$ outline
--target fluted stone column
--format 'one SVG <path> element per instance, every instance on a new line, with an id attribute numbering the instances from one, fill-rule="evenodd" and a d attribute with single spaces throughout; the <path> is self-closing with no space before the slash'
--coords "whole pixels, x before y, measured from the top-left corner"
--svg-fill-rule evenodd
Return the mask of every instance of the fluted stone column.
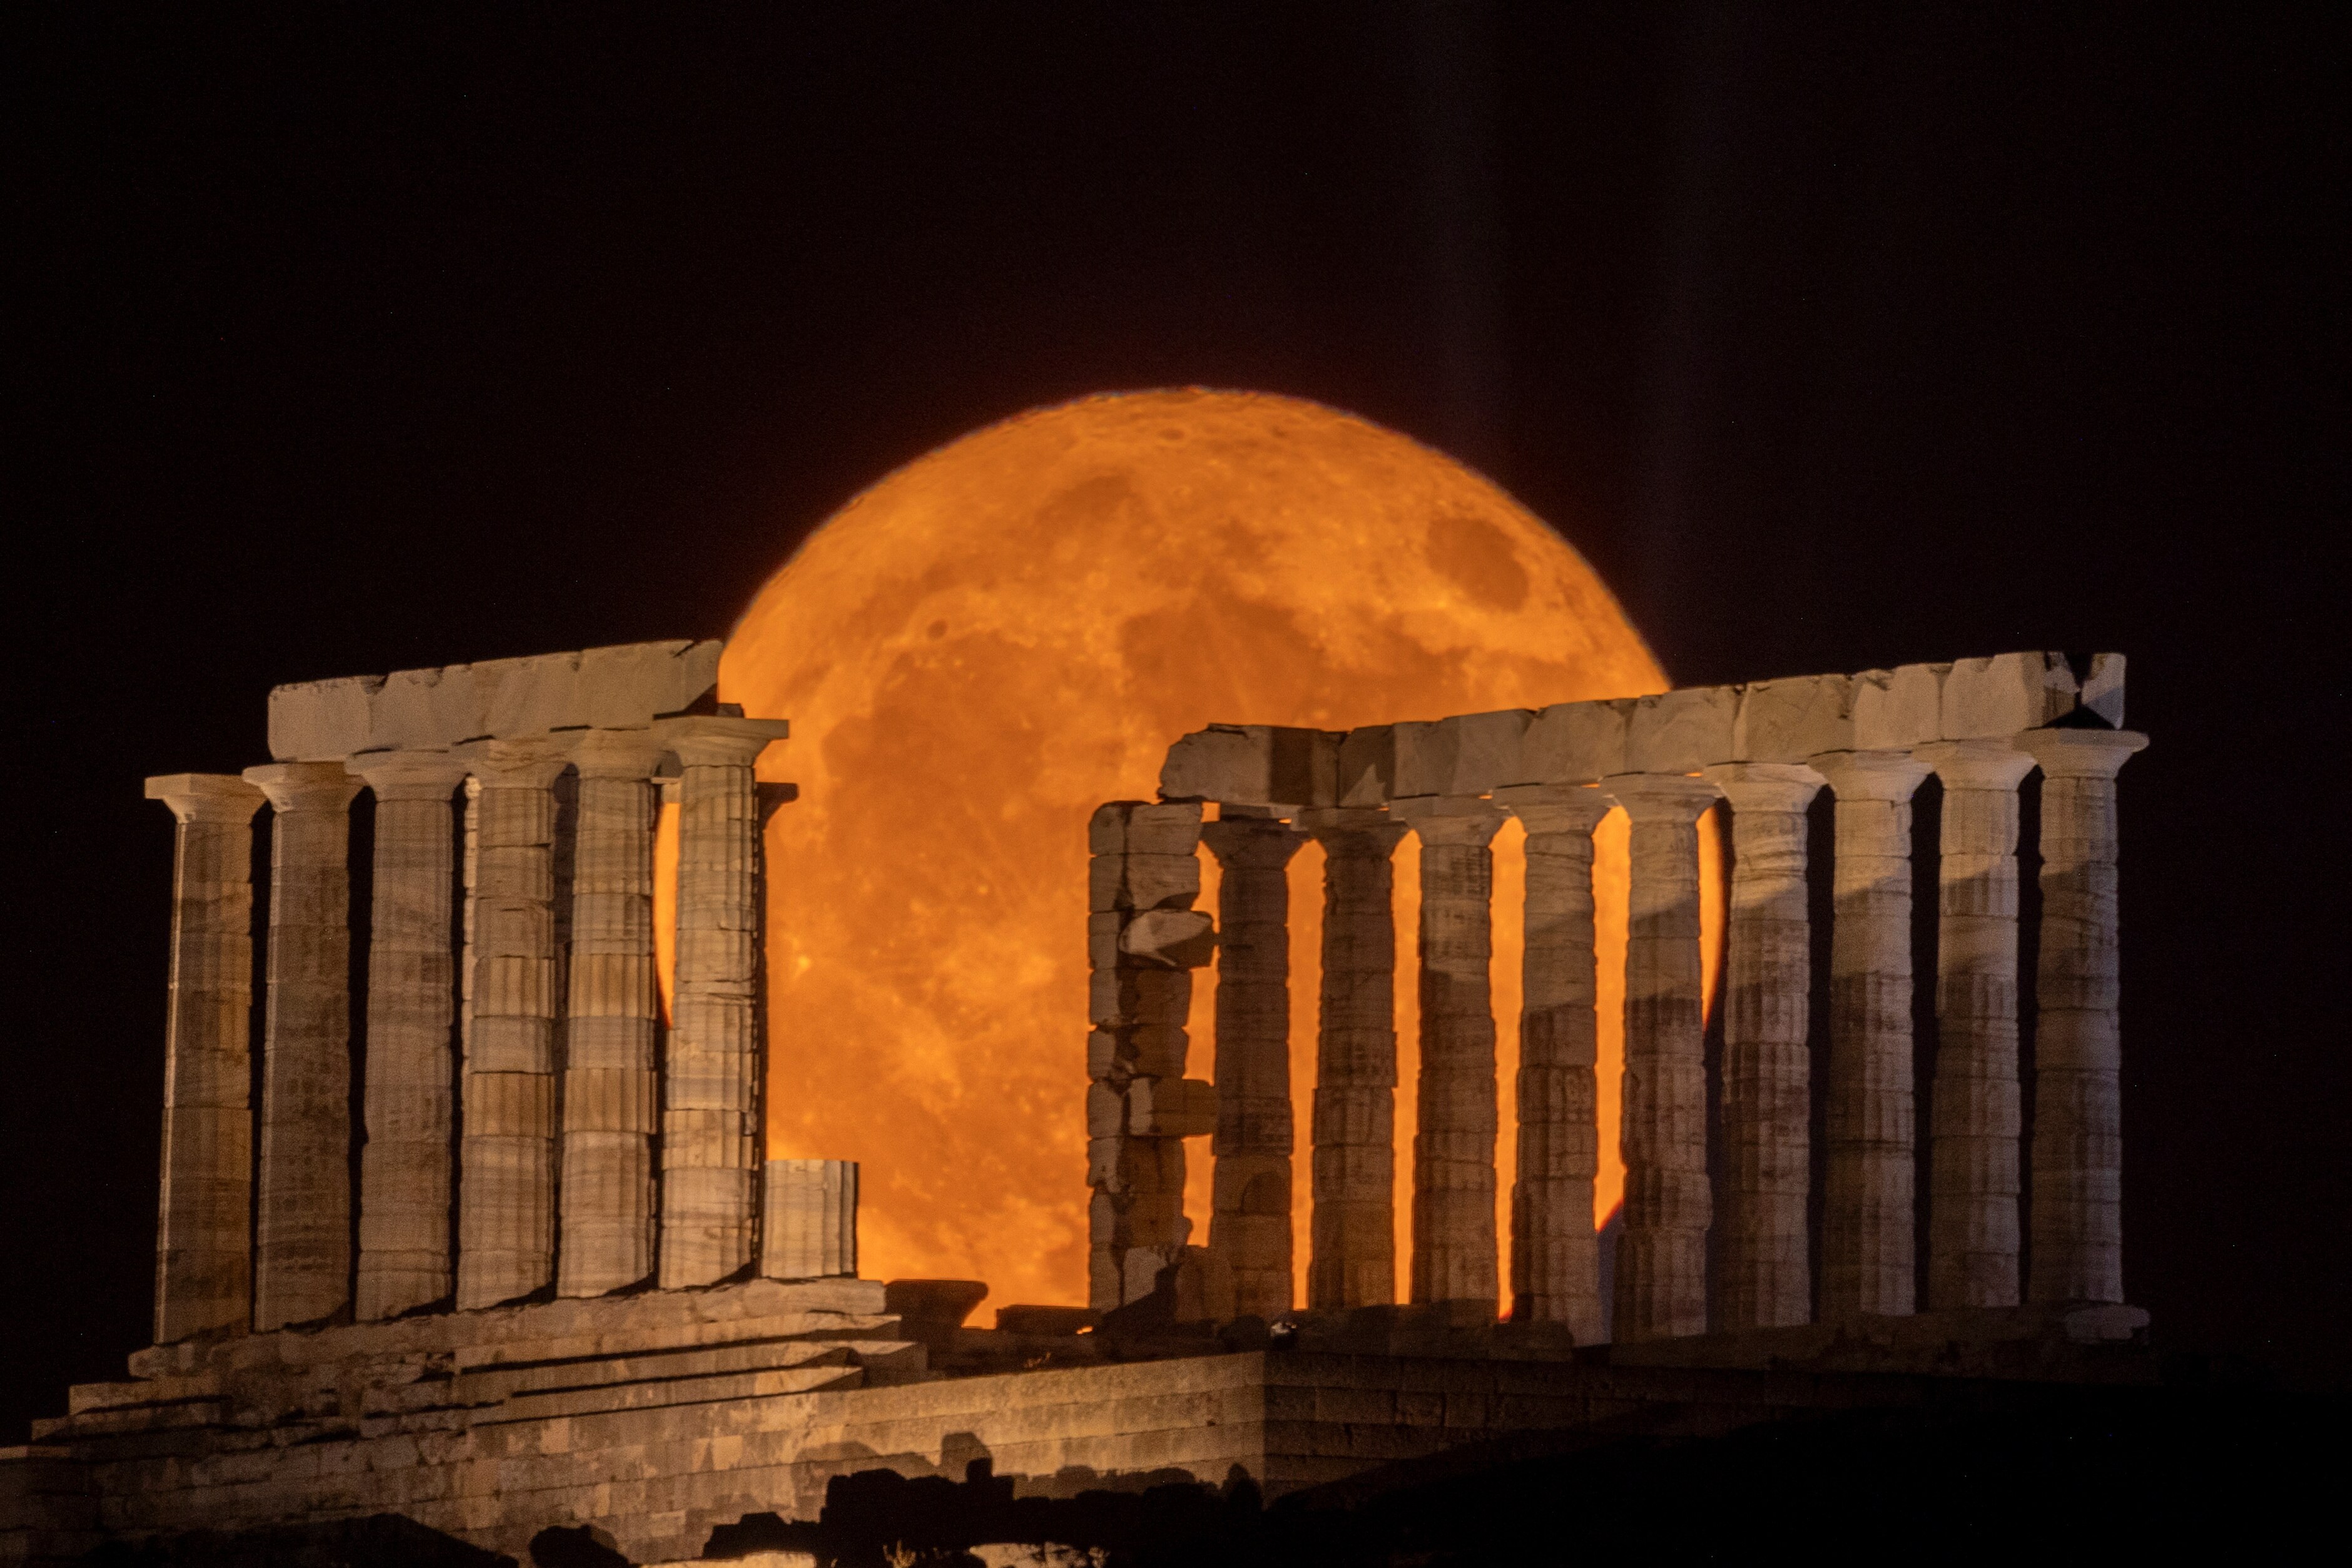
<path id="1" fill-rule="evenodd" d="M 1418 1304 L 1456 1300 L 1494 1304 L 1498 1289 L 1495 1152 L 1498 1129 L 1495 1024 L 1491 998 L 1492 838 L 1506 815 L 1476 796 L 1398 802 L 1396 808 L 1421 839 L 1418 973 L 1420 1063 L 1416 1093 L 1411 1300 Z"/>
<path id="2" fill-rule="evenodd" d="M 2039 959 L 2029 1293 L 2033 1300 L 2122 1302 L 2121 1195 L 2116 776 L 2123 763 L 2148 742 L 2140 733 L 2083 729 L 2031 731 L 2017 739 L 2044 772 L 2041 798 L 2042 911 Z"/>
<path id="3" fill-rule="evenodd" d="M 1393 993 L 1395 956 L 1391 855 L 1406 826 L 1378 807 L 1317 808 L 1300 813 L 1299 824 L 1326 850 L 1317 1079 L 1313 1099 L 1312 1209 L 1307 1305 L 1319 1310 L 1394 1302 L 1393 1101 L 1396 1070 Z"/>
<path id="4" fill-rule="evenodd" d="M 476 765 L 475 876 L 469 950 L 473 994 L 464 1052 L 457 1305 L 463 1310 L 488 1307 L 530 1294 L 553 1283 L 557 983 L 554 852 L 557 808 L 554 786 L 567 763 L 554 742 L 492 741 Z"/>
<path id="5" fill-rule="evenodd" d="M 1596 963 L 1592 876 L 1593 832 L 1614 802 L 1596 788 L 1528 785 L 1496 792 L 1496 799 L 1521 818 L 1527 832 L 1520 1064 L 1517 1078 L 1517 1157 L 1512 1205 L 1511 1288 L 1513 1320 L 1565 1323 L 1579 1344 L 1598 1343 L 1603 1335 L 1593 1196 L 1598 1168 Z"/>
<path id="6" fill-rule="evenodd" d="M 1278 821 L 1230 814 L 1202 828 L 1202 838 L 1221 863 L 1213 1074 L 1218 1098 L 1209 1245 L 1217 1274 L 1232 1281 L 1234 1314 L 1272 1318 L 1291 1309 L 1295 1289 L 1292 1230 L 1294 1130 L 1289 1073 L 1288 897 L 1286 866 L 1305 837 Z"/>
<path id="7" fill-rule="evenodd" d="M 166 804 L 176 822 L 154 1311 L 154 1339 L 164 1344 L 208 1331 L 241 1331 L 250 1319 L 251 1139 L 249 1021 L 252 984 L 252 818 L 266 797 L 241 777 L 177 773 L 145 780 L 145 796 Z"/>
<path id="8" fill-rule="evenodd" d="M 764 749 L 787 733 L 784 722 L 721 716 L 664 721 L 656 732 L 681 763 L 677 949 L 672 1026 L 664 1073 L 658 1279 L 664 1289 L 712 1284 L 754 1262 L 756 1177 L 761 1163 L 761 1047 L 757 1026 L 762 923 L 760 809 L 752 765 Z"/>
<path id="9" fill-rule="evenodd" d="M 1697 819 L 1717 797 L 1717 786 L 1701 779 L 1663 774 L 1623 774 L 1601 782 L 1631 818 L 1631 883 L 1626 984 L 1622 1148 L 1627 1169 L 1623 1222 L 1615 1270 L 1614 1336 L 1624 1342 L 1701 1333 L 1706 1330 L 1706 1235 L 1712 1205 L 1707 1171 Z"/>
<path id="10" fill-rule="evenodd" d="M 654 1139 L 658 1128 L 657 1028 L 652 905 L 656 792 L 651 778 L 664 753 L 646 731 L 591 731 L 573 743 L 572 755 L 578 775 L 561 1142 L 559 1295 L 599 1295 L 642 1281 L 654 1273 Z"/>
<path id="11" fill-rule="evenodd" d="M 371 926 L 356 1314 L 362 1321 L 391 1318 L 450 1296 L 453 1283 L 450 1226 L 455 1054 L 457 876 L 453 798 L 467 774 L 467 763 L 446 752 L 391 752 L 355 759 L 352 770 L 365 781 L 375 800 Z"/>
<path id="12" fill-rule="evenodd" d="M 1913 1066 L 1911 797 L 1929 770 L 1905 751 L 1832 752 L 1811 759 L 1835 795 L 1834 902 L 1820 1319 L 1832 1322 L 1863 1314 L 1908 1314 L 1915 1310 L 1916 1111 Z"/>
<path id="13" fill-rule="evenodd" d="M 2018 784 L 2033 765 L 2032 757 L 2001 741 L 1961 741 L 1923 745 L 1916 753 L 1936 770 L 1945 788 L 1941 813 L 1937 1054 L 1930 1109 L 1929 1305 L 1937 1309 L 2014 1305 L 2019 1298 L 2021 1114 L 2018 1023 Z"/>
<path id="14" fill-rule="evenodd" d="M 1724 1154 L 1722 1236 L 1714 1294 L 1716 1328 L 1725 1330 L 1798 1325 L 1812 1319 L 1807 1217 L 1810 1180 L 1811 1058 L 1808 1044 L 1810 973 L 1807 808 L 1824 781 L 1813 768 L 1746 762 L 1706 770 L 1733 807 L 1734 871 L 1730 887 L 1720 1126 Z"/>
<path id="15" fill-rule="evenodd" d="M 339 763 L 288 763 L 247 769 L 245 778 L 261 788 L 272 805 L 270 921 L 266 959 L 267 984 L 255 1282 L 255 1327 L 261 1331 L 328 1318 L 347 1305 L 351 1269 L 349 904 L 349 805 L 361 785 Z"/>

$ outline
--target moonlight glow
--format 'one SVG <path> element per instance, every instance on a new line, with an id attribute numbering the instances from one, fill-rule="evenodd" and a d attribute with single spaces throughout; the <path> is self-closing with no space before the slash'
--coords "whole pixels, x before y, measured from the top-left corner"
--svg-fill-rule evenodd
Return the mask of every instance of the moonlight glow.
<path id="1" fill-rule="evenodd" d="M 994 1303 L 1083 1300 L 1086 819 L 1102 800 L 1151 797 L 1167 743 L 1213 721 L 1328 727 L 1660 691 L 1664 676 L 1596 574 L 1560 538 L 1482 478 L 1401 436 L 1318 405 L 1260 395 L 1173 391 L 1094 398 L 992 426 L 908 465 L 844 507 L 760 590 L 727 647 L 720 696 L 794 727 L 761 769 L 801 791 L 772 821 L 770 1153 L 863 1162 L 863 1274 L 986 1279 Z M 1625 836 L 1621 814 L 1601 834 L 1602 1210 L 1622 1187 L 1615 1158 Z M 1502 1034 L 1502 1184 L 1508 1192 L 1519 952 L 1518 828 L 1497 837 L 1495 998 Z M 1302 1136 L 1312 1072 L 1321 857 L 1311 846 L 1293 861 L 1293 1061 Z M 1412 1137 L 1414 847 L 1399 847 L 1400 1148 Z M 1190 1144 L 1194 1242 L 1206 1241 L 1206 1140 Z M 1191 1075 L 1208 1077 L 1211 972 L 1201 973 Z M 1300 1149 L 1299 1267 L 1306 1262 L 1305 1149 Z M 1213 859 L 1202 907 L 1215 908 Z"/>

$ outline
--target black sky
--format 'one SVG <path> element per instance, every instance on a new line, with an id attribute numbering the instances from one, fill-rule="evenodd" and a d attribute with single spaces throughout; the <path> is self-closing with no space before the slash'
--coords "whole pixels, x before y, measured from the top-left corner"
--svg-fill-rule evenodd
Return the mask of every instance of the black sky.
<path id="1" fill-rule="evenodd" d="M 2156 742 L 2124 774 L 2128 1280 L 2168 1346 L 2253 1356 L 2300 1378 L 2343 1378 L 2347 1230 L 2342 566 L 2347 487 L 2345 26 L 2333 8 L 1302 5 L 932 6 L 502 9 L 493 17 L 322 7 L 275 16 L 45 7 L 12 19 L 10 353 L 14 766 L 6 771 L 8 1332 L 0 1338 L 0 1441 L 145 1338 L 171 829 L 141 777 L 263 761 L 263 694 L 274 682 L 665 637 L 716 636 L 807 528 L 886 469 L 985 421 L 1096 389 L 1192 383 L 1277 390 L 1344 406 L 1464 455 L 1560 527 L 1616 586 L 1678 683 L 1709 683 L 2025 647 L 2127 650 L 2133 723 Z"/>

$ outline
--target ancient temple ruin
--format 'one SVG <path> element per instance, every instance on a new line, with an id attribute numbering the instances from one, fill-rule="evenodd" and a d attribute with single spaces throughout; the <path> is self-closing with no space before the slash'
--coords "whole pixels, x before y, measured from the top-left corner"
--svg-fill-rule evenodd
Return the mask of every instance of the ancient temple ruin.
<path id="1" fill-rule="evenodd" d="M 509 1554 L 547 1526 L 592 1526 L 635 1563 L 688 1560 L 747 1515 L 811 1518 L 829 1479 L 870 1469 L 955 1477 L 978 1459 L 1026 1495 L 1247 1479 L 1274 1496 L 1515 1432 L 1659 1416 L 1706 1432 L 1801 1410 L 1974 1397 L 2005 1379 L 2074 1377 L 2147 1321 L 2125 1302 L 2120 1251 L 2115 777 L 2145 738 L 2123 729 L 2123 659 L 2031 653 L 1329 731 L 1220 725 L 1173 743 L 1156 801 L 1106 805 L 1091 821 L 1085 1108 L 1092 1246 L 1087 1308 L 1002 1308 L 993 1330 L 963 1327 L 977 1285 L 856 1278 L 855 1165 L 763 1158 L 762 822 L 791 795 L 753 774 L 788 724 L 716 702 L 717 643 L 667 642 L 281 688 L 270 697 L 270 762 L 236 775 L 169 774 L 146 785 L 178 821 L 153 1344 L 0 1458 L 0 1561 L 63 1562 L 103 1541 L 385 1513 Z M 1592 831 L 1612 809 L 1632 820 L 1622 1233 L 1606 1337 L 1598 1239 Z M 1509 1232 L 1497 1235 L 1490 841 L 1507 813 L 1525 824 L 1525 963 Z M 1303 1173 L 1288 1070 L 1287 864 L 1309 837 L 1326 854 L 1316 1072 Z M 1410 832 L 1421 847 L 1419 1134 L 1397 1149 L 1393 847 Z M 1727 805 L 1732 868 L 1720 1061 L 1711 1091 L 1701 984 L 1698 817 Z M 1827 1028 L 1810 1020 L 1809 810 L 1835 799 Z M 1936 906 L 1933 1074 L 1914 1083 L 1912 902 Z M 2020 788 L 2039 770 L 2039 929 L 2020 931 Z M 1930 773 L 1942 784 L 1938 853 L 1914 865 L 1909 801 Z M 354 953 L 352 811 L 371 803 L 364 951 Z M 664 804 L 676 807 L 675 912 L 656 922 L 656 841 Z M 1214 964 L 1213 1043 L 1204 1060 L 1187 1037 L 1193 971 Z M 1183 1213 L 1187 1141 L 1214 1160 L 1211 1213 Z M 1411 1162 L 1411 1255 L 1394 1256 L 1393 1176 Z M 268 805 L 267 908 L 256 910 L 255 822 Z M 2033 1016 L 2019 1016 L 2021 937 L 2036 957 Z M 1197 910 L 1203 848 L 1222 868 L 1217 910 Z M 1827 1085 L 1818 1194 L 1810 1114 L 1815 1081 Z M 1312 1246 L 1294 1258 L 1292 1213 L 1305 1202 Z"/>

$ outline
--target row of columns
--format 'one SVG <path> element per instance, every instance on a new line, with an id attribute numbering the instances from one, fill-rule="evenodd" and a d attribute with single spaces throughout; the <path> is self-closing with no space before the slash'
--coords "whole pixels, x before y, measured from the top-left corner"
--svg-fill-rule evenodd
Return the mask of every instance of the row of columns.
<path id="1" fill-rule="evenodd" d="M 2000 1307 L 2021 1300 L 2020 1165 L 2032 1162 L 2032 1300 L 2121 1300 L 2114 778 L 2143 735 L 2078 728 L 1895 751 L 1831 752 L 1802 764 L 1726 763 L 1697 775 L 1617 775 L 1594 787 L 1524 786 L 1468 797 L 1298 812 L 1295 825 L 1231 816 L 1201 836 L 1222 865 L 1212 1268 L 1234 1281 L 1235 1310 L 1270 1316 L 1291 1304 L 1285 862 L 1308 836 L 1325 847 L 1323 956 L 1312 1135 L 1310 1310 L 1376 1305 L 1396 1300 L 1391 1179 L 1396 1072 L 1391 852 L 1406 830 L 1421 836 L 1420 1065 L 1409 1300 L 1495 1300 L 1496 1054 L 1488 982 L 1493 835 L 1509 812 L 1527 828 L 1526 931 L 1510 1282 L 1515 1317 L 1566 1323 L 1580 1342 L 1603 1332 L 1592 1197 L 1598 1163 L 1592 831 L 1613 805 L 1631 818 L 1622 1146 L 1628 1173 L 1613 1300 L 1616 1337 L 1627 1341 L 1806 1322 L 1816 1315 L 1807 1218 L 1811 1158 L 1807 810 L 1820 789 L 1833 791 L 1836 841 L 1819 1317 L 1915 1311 L 1911 798 L 1931 772 L 1942 781 L 1937 1058 L 1929 1170 L 1929 1306 Z M 1708 1171 L 1696 824 L 1718 798 L 1733 807 L 1720 1113 L 1722 1212 Z M 2043 773 L 2034 1142 L 2022 1152 L 2018 1009 L 2018 785 L 2037 764 Z"/>
<path id="2" fill-rule="evenodd" d="M 661 721 L 652 730 L 575 731 L 437 752 L 391 752 L 147 781 L 178 820 L 155 1322 L 159 1343 L 206 1331 L 269 1330 L 341 1315 L 381 1320 L 446 1301 L 464 1310 L 534 1295 L 593 1296 L 653 1279 L 664 1288 L 714 1283 L 753 1262 L 759 1142 L 761 793 L 752 765 L 782 724 L 719 716 Z M 363 786 L 375 797 L 356 1258 L 352 1258 L 349 805 Z M 674 1018 L 664 1059 L 655 973 L 653 843 L 659 796 L 673 786 L 681 813 Z M 252 820 L 265 800 L 273 807 L 260 1106 L 250 1105 Z M 673 754 L 680 765 L 675 784 L 654 774 Z"/>

